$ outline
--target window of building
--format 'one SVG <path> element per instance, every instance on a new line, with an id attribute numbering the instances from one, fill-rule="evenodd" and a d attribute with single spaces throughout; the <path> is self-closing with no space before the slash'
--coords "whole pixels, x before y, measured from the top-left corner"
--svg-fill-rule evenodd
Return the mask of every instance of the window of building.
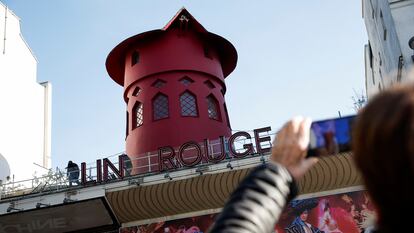
<path id="1" fill-rule="evenodd" d="M 140 55 L 138 51 L 134 51 L 131 56 L 131 66 L 133 66 L 139 62 Z"/>
<path id="2" fill-rule="evenodd" d="M 135 87 L 134 92 L 133 90 L 132 96 L 136 96 L 134 97 L 138 96 L 138 95 L 141 91 L 141 89 L 139 87 Z"/>
<path id="3" fill-rule="evenodd" d="M 402 55 L 399 56 L 398 67 L 397 78 L 397 82 L 400 82 L 401 80 L 402 73 L 402 69 L 404 64 L 404 60 Z"/>
<path id="4" fill-rule="evenodd" d="M 132 110 L 133 114 L 134 114 L 133 123 L 133 129 L 134 129 L 141 126 L 143 123 L 143 104 L 139 102 L 136 102 Z"/>
<path id="5" fill-rule="evenodd" d="M 380 52 L 378 53 L 379 57 L 379 65 L 382 66 L 382 58 Z"/>
<path id="6" fill-rule="evenodd" d="M 165 95 L 161 93 L 159 93 L 154 97 L 152 102 L 153 110 L 153 118 L 154 120 L 158 120 L 166 118 L 168 118 L 169 114 L 169 104 L 168 97 Z"/>
<path id="7" fill-rule="evenodd" d="M 188 86 L 195 81 L 192 80 L 192 79 L 187 76 L 185 76 L 178 81 L 184 85 L 184 86 Z"/>
<path id="8" fill-rule="evenodd" d="M 213 56 L 212 58 L 210 50 L 208 46 L 209 45 L 204 45 L 203 48 L 204 55 L 206 58 L 213 59 Z"/>
<path id="9" fill-rule="evenodd" d="M 196 99 L 195 95 L 188 91 L 187 91 L 180 95 L 181 116 L 191 116 L 195 117 L 198 116 L 198 112 L 197 108 Z"/>
<path id="10" fill-rule="evenodd" d="M 154 87 L 159 88 L 163 87 L 166 83 L 166 81 L 159 79 L 158 79 L 151 85 Z"/>
<path id="11" fill-rule="evenodd" d="M 208 111 L 208 115 L 210 119 L 219 120 L 221 120 L 220 113 L 220 111 L 217 99 L 212 95 L 208 95 L 206 99 L 207 101 Z"/>
<path id="12" fill-rule="evenodd" d="M 384 20 L 382 10 L 380 10 L 380 16 L 381 22 L 383 29 L 383 40 L 385 41 L 387 38 L 387 31 Z"/>
<path id="13" fill-rule="evenodd" d="M 368 43 L 369 49 L 369 58 L 370 60 L 369 61 L 371 69 L 373 68 L 373 58 L 374 60 L 373 55 L 372 48 L 370 43 Z"/>
<path id="14" fill-rule="evenodd" d="M 215 87 L 213 83 L 209 80 L 208 80 L 204 82 L 205 85 L 211 89 L 214 89 Z"/>
<path id="15" fill-rule="evenodd" d="M 372 3 L 372 0 L 370 0 L 371 11 L 372 15 L 372 19 L 374 19 L 375 15 L 375 10 Z"/>

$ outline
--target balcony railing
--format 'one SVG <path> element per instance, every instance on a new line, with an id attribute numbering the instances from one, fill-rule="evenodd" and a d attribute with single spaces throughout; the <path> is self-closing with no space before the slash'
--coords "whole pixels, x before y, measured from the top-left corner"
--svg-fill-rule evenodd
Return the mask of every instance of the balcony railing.
<path id="1" fill-rule="evenodd" d="M 79 179 L 73 179 L 69 180 L 69 174 L 64 170 L 57 168 L 54 170 L 52 169 L 45 175 L 31 179 L 20 181 L 11 181 L 0 183 L 0 200 L 6 198 L 14 197 L 23 195 L 40 194 L 58 192 L 71 189 L 77 189 L 85 185 L 70 185 L 70 183 L 76 183 Z M 138 156 L 134 159 L 130 159 L 130 163 L 128 161 L 124 162 L 124 167 L 125 175 L 124 179 L 133 179 L 165 173 L 172 171 L 178 171 L 188 169 L 192 169 L 195 167 L 203 167 L 215 164 L 207 160 L 204 155 L 200 162 L 196 165 L 192 167 L 187 167 L 182 165 L 175 158 L 173 162 L 176 168 L 172 169 L 171 168 L 160 172 L 159 170 L 158 151 L 153 151 Z M 208 141 L 208 150 L 211 157 L 216 157 L 222 154 L 220 139 Z M 97 176 L 97 168 L 96 163 L 92 162 L 86 164 L 86 181 L 96 180 Z M 250 143 L 255 144 L 255 140 L 253 136 L 251 139 L 236 139 L 234 143 L 233 147 L 236 152 L 242 152 L 246 150 L 242 146 Z M 228 138 L 225 138 L 225 158 L 218 163 L 227 163 L 238 159 L 230 157 L 228 144 L 227 142 Z M 191 161 L 197 158 L 194 156 L 195 148 L 184 149 L 184 160 Z M 118 168 L 119 166 L 117 158 L 126 153 L 122 152 L 106 157 Z M 114 173 L 109 172 L 109 180 L 104 183 L 119 181 Z M 260 136 L 263 137 L 270 136 L 272 139 L 276 133 L 268 132 Z M 248 158 L 260 156 L 256 151 L 243 158 Z M 265 142 L 261 144 L 262 148 L 272 147 L 270 142 Z M 199 142 L 203 155 L 205 150 L 204 146 L 204 142 Z M 179 148 L 174 148 L 177 155 Z M 130 164 L 135 164 L 135 166 L 131 167 Z"/>

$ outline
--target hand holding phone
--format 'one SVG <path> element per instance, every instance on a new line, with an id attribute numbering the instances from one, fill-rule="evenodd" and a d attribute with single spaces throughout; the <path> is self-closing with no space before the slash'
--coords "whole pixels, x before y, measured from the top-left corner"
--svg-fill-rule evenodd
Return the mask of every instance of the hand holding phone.
<path id="1" fill-rule="evenodd" d="M 298 116 L 287 122 L 280 130 L 276 136 L 275 141 L 273 144 L 270 160 L 279 164 L 285 167 L 296 180 L 298 180 L 319 160 L 316 158 L 305 158 L 308 147 L 311 121 L 310 119 Z"/>
<path id="2" fill-rule="evenodd" d="M 336 154 L 342 152 L 351 151 L 351 137 L 352 123 L 355 119 L 355 115 L 338 118 L 325 120 L 313 122 L 311 125 L 310 134 L 310 141 L 309 148 L 307 153 L 307 157 L 313 157 L 326 156 Z"/>

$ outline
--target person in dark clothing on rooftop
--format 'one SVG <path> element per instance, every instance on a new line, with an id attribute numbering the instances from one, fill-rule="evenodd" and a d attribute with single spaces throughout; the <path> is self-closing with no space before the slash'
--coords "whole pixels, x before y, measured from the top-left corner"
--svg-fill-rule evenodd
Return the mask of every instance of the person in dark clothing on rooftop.
<path id="1" fill-rule="evenodd" d="M 80 173 L 79 168 L 77 164 L 71 161 L 69 161 L 67 167 L 67 175 L 69 182 L 69 186 L 72 186 L 73 181 L 75 184 L 80 185 L 79 179 L 79 175 Z"/>

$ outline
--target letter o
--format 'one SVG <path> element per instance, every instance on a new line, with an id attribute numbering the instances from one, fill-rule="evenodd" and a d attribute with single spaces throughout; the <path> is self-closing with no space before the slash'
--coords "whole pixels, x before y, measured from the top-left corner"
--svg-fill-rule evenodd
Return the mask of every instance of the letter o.
<path id="1" fill-rule="evenodd" d="M 183 165 L 189 167 L 191 167 L 199 163 L 202 159 L 202 153 L 201 148 L 198 143 L 193 141 L 191 141 L 184 143 L 179 149 L 178 158 Z M 197 151 L 197 156 L 195 160 L 189 163 L 184 160 L 183 155 L 184 150 L 191 147 L 194 147 Z"/>

